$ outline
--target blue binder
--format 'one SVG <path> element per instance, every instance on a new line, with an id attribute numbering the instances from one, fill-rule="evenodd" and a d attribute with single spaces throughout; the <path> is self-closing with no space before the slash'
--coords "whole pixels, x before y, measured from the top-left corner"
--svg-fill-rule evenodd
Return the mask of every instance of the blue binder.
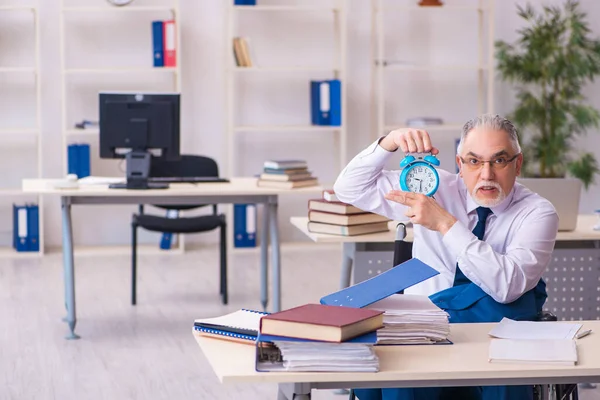
<path id="1" fill-rule="evenodd" d="M 336 79 L 336 80 L 329 80 L 330 90 L 330 125 L 335 126 L 340 126 L 342 122 L 342 115 L 341 92 L 341 81 Z"/>
<path id="2" fill-rule="evenodd" d="M 13 246 L 15 250 L 21 252 L 28 251 L 28 214 L 27 207 L 13 204 Z"/>
<path id="3" fill-rule="evenodd" d="M 256 5 L 256 0 L 234 0 L 234 5 Z"/>
<path id="4" fill-rule="evenodd" d="M 152 35 L 153 57 L 153 67 L 164 67 L 164 42 L 163 25 L 163 21 L 152 21 Z"/>
<path id="5" fill-rule="evenodd" d="M 27 214 L 27 226 L 28 230 L 27 241 L 27 251 L 31 251 L 35 252 L 39 251 L 39 206 L 36 204 L 31 204 L 26 206 Z"/>
<path id="6" fill-rule="evenodd" d="M 439 274 L 439 272 L 416 258 L 413 258 L 367 280 L 321 298 L 320 303 L 326 305 L 343 306 L 359 308 L 365 307 L 373 303 Z"/>
<path id="7" fill-rule="evenodd" d="M 173 234 L 169 232 L 163 232 L 160 242 L 160 248 L 164 250 L 168 250 L 171 249 L 173 242 Z M 179 214 L 178 210 L 172 209 L 168 210 L 167 209 L 166 216 L 168 218 L 178 218 Z"/>
<path id="8" fill-rule="evenodd" d="M 256 247 L 256 221 L 257 217 L 256 212 L 256 205 L 252 204 L 234 204 L 234 247 Z"/>
<path id="9" fill-rule="evenodd" d="M 68 174 L 75 174 L 78 178 L 82 178 L 90 175 L 91 171 L 90 162 L 90 144 L 69 144 L 67 153 L 68 159 Z"/>
<path id="10" fill-rule="evenodd" d="M 330 111 L 331 107 L 330 94 L 330 83 L 327 81 L 310 81 L 311 98 L 311 123 L 314 125 L 330 125 Z"/>
<path id="11" fill-rule="evenodd" d="M 258 342 L 272 342 L 276 341 L 289 342 L 318 342 L 329 343 L 333 345 L 338 344 L 337 342 L 328 342 L 317 340 L 297 338 L 287 337 L 284 336 L 268 335 L 260 333 L 258 335 Z M 377 340 L 377 331 L 373 331 L 365 334 L 345 341 L 340 343 L 367 343 L 376 344 Z"/>

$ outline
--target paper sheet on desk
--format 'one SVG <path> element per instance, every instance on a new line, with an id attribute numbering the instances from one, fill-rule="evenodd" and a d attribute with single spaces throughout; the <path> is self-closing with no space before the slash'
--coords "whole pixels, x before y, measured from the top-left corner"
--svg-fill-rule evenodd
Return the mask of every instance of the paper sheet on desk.
<path id="1" fill-rule="evenodd" d="M 573 339 L 578 331 L 582 326 L 582 324 L 550 322 L 522 321 L 515 321 L 504 317 L 489 333 L 490 336 L 503 339 L 527 339 L 531 340 L 542 339 Z"/>
<path id="2" fill-rule="evenodd" d="M 78 184 L 83 185 L 106 185 L 114 183 L 118 183 L 125 182 L 125 179 L 121 177 L 111 177 L 91 176 L 81 178 L 77 180 Z"/>

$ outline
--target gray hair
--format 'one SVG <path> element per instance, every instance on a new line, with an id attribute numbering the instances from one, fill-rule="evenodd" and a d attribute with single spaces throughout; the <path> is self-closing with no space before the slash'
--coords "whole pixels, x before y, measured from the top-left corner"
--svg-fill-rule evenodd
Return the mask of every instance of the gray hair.
<path id="1" fill-rule="evenodd" d="M 517 130 L 512 122 L 509 120 L 496 114 L 483 114 L 466 122 L 463 127 L 460 141 L 457 150 L 457 154 L 460 154 L 462 149 L 463 143 L 469 132 L 473 129 L 483 127 L 495 130 L 501 130 L 507 133 L 511 142 L 512 142 L 517 153 L 521 153 L 521 147 L 519 143 L 518 134 Z"/>

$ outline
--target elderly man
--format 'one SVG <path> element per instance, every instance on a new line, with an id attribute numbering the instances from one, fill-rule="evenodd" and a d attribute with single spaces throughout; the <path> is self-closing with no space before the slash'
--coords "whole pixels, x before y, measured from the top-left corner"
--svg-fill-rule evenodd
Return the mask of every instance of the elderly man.
<path id="1" fill-rule="evenodd" d="M 454 174 L 438 169 L 440 184 L 434 198 L 399 190 L 400 171 L 383 171 L 384 165 L 399 147 L 404 153 L 439 153 L 425 130 L 405 129 L 392 131 L 356 156 L 341 173 L 334 186 L 337 197 L 364 210 L 384 215 L 395 220 L 410 220 L 414 227 L 413 255 L 439 271 L 439 275 L 410 288 L 405 292 L 428 295 L 434 303 L 449 313 L 451 323 L 468 322 L 496 322 L 505 317 L 520 320 L 536 320 L 547 297 L 542 275 L 550 260 L 558 228 L 558 217 L 551 203 L 516 182 L 523 160 L 516 129 L 510 121 L 497 115 L 483 115 L 464 124 L 456 159 L 460 173 Z M 419 389 L 368 389 L 355 391 L 360 400 L 441 399 L 532 399 L 532 388 L 527 386 L 507 387 L 439 388 Z"/>

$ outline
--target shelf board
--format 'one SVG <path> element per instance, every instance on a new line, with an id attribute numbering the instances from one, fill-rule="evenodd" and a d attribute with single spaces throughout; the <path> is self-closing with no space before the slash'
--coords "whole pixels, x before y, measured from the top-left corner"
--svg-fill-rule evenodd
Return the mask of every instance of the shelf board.
<path id="1" fill-rule="evenodd" d="M 73 68 L 65 69 L 64 72 L 66 74 L 93 74 L 116 73 L 178 73 L 178 67 L 124 67 L 122 68 Z"/>
<path id="2" fill-rule="evenodd" d="M 69 129 L 64 132 L 68 136 L 98 136 L 99 134 L 99 129 L 97 128 L 93 128 L 89 129 Z"/>
<path id="3" fill-rule="evenodd" d="M 444 11 L 451 11 L 455 12 L 464 11 L 485 11 L 489 10 L 489 7 L 483 7 L 475 5 L 454 5 L 432 6 L 428 6 L 408 5 L 404 6 L 400 5 L 396 5 L 394 6 L 384 7 L 380 8 L 376 8 L 376 11 L 418 11 L 429 11 L 433 10 Z"/>
<path id="4" fill-rule="evenodd" d="M 99 245 L 95 246 L 89 245 L 76 245 L 74 248 L 74 256 L 102 256 L 125 255 L 131 255 L 131 245 Z M 137 252 L 139 256 L 148 255 L 179 255 L 183 253 L 178 247 L 175 247 L 170 250 L 164 250 L 160 249 L 158 241 L 156 244 L 138 244 Z M 62 247 L 52 248 L 47 251 L 48 254 L 62 253 Z"/>
<path id="5" fill-rule="evenodd" d="M 231 68 L 232 71 L 237 72 L 300 72 L 323 71 L 333 71 L 335 72 L 341 70 L 337 67 L 330 67 L 300 66 L 283 66 L 281 67 L 235 67 Z"/>
<path id="6" fill-rule="evenodd" d="M 405 125 L 405 123 L 395 125 L 388 125 L 384 126 L 384 130 L 386 131 L 398 129 L 407 129 L 405 128 L 419 129 L 429 131 L 460 131 L 464 125 L 456 123 L 444 124 L 435 125 L 415 126 L 410 127 Z"/>
<path id="7" fill-rule="evenodd" d="M 0 196 L 25 196 L 29 197 L 34 196 L 32 197 L 38 196 L 37 194 L 33 193 L 25 192 L 20 188 L 0 188 Z"/>
<path id="8" fill-rule="evenodd" d="M 32 10 L 32 11 L 36 9 L 34 6 L 18 5 L 0 5 L 0 11 L 15 11 L 28 10 Z"/>
<path id="9" fill-rule="evenodd" d="M 0 67 L 0 72 L 3 73 L 37 73 L 37 71 L 35 67 Z"/>
<path id="10" fill-rule="evenodd" d="M 10 258 L 8 259 L 17 258 L 37 258 L 42 256 L 44 254 L 41 252 L 19 252 L 14 249 L 15 248 L 9 247 L 0 247 L 0 258 Z"/>
<path id="11" fill-rule="evenodd" d="M 6 129 L 0 128 L 0 135 L 7 134 L 17 134 L 36 135 L 39 131 L 40 130 L 33 128 L 13 128 L 15 129 L 9 128 Z"/>
<path id="12" fill-rule="evenodd" d="M 328 6 L 307 6 L 285 5 L 255 5 L 251 6 L 233 6 L 232 9 L 240 11 L 249 11 L 253 12 L 262 11 L 338 11 L 339 8 Z"/>
<path id="13" fill-rule="evenodd" d="M 110 7 L 106 6 L 104 7 L 63 7 L 63 11 L 70 12 L 136 12 L 169 11 L 175 11 L 175 6 L 128 6 L 116 7 L 118 6 Z"/>
<path id="14" fill-rule="evenodd" d="M 393 64 L 389 64 L 383 67 L 384 69 L 394 71 L 436 71 L 440 70 L 444 71 L 451 70 L 488 70 L 487 66 L 471 65 L 411 65 Z"/>
<path id="15" fill-rule="evenodd" d="M 296 132 L 305 131 L 309 132 L 314 131 L 339 131 L 344 128 L 341 126 L 332 126 L 296 125 L 253 125 L 249 126 L 237 126 L 233 128 L 234 131 L 239 132 L 254 132 L 277 131 Z"/>

